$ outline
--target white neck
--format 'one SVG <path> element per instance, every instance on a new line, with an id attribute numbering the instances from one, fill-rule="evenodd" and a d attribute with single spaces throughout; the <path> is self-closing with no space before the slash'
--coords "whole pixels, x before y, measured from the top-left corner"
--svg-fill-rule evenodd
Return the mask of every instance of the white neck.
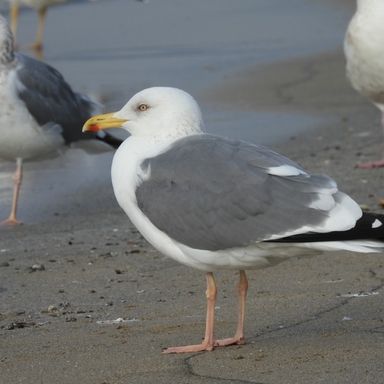
<path id="1" fill-rule="evenodd" d="M 141 173 L 140 166 L 144 159 L 153 157 L 165 151 L 175 140 L 173 137 L 160 139 L 143 136 L 131 136 L 122 143 L 115 154 L 112 165 L 112 182 L 115 194 L 118 201 L 123 210 L 127 208 L 123 206 L 127 200 L 125 194 L 129 191 L 131 200 L 136 201 L 135 193 L 136 186 L 146 176 Z"/>
<path id="2" fill-rule="evenodd" d="M 14 55 L 14 47 L 13 36 L 7 23 L 4 18 L 0 14 L 0 65 L 5 65 L 13 61 L 15 56 Z"/>
<path id="3" fill-rule="evenodd" d="M 120 206 L 125 212 L 132 222 L 145 238 L 161 252 L 181 262 L 187 263 L 188 261 L 181 251 L 167 235 L 157 229 L 145 216 L 138 207 L 135 191 L 138 184 L 149 177 L 150 169 L 142 170 L 140 166 L 143 160 L 147 158 L 153 157 L 165 151 L 175 140 L 174 138 L 161 140 L 151 139 L 147 137 L 135 137 L 131 136 L 121 144 L 114 157 L 112 167 L 112 182 L 115 195 Z"/>

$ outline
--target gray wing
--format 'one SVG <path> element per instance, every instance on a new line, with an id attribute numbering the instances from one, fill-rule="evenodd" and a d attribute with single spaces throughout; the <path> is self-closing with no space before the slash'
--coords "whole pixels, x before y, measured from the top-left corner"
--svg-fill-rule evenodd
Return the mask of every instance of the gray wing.
<path id="1" fill-rule="evenodd" d="M 18 96 L 25 104 L 28 110 L 41 127 L 49 123 L 54 123 L 60 125 L 62 129 L 62 136 L 67 144 L 85 138 L 81 131 L 81 127 L 87 119 L 99 109 L 98 105 L 85 96 L 74 92 L 59 72 L 52 67 L 42 62 L 21 54 L 17 54 L 18 65 L 16 71 Z"/>
<path id="2" fill-rule="evenodd" d="M 232 141 L 208 135 L 196 135 L 178 141 L 170 150 L 153 158 L 145 160 L 141 165 L 145 174 L 151 175 L 137 187 L 136 194 L 139 207 L 154 225 L 179 242 L 198 249 L 217 250 L 247 245 L 254 242 L 283 237 L 290 234 L 306 232 L 310 228 L 318 228 L 329 219 L 330 211 L 345 195 L 338 191 L 335 182 L 327 176 L 310 175 L 294 162 L 266 148 L 239 141 Z M 354 202 L 350 200 L 357 217 L 360 209 L 353 206 Z"/>

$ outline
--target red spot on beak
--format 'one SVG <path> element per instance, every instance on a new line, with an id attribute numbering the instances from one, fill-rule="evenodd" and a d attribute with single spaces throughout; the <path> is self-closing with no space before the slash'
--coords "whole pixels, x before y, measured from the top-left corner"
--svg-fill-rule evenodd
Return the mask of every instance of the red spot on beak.
<path id="1" fill-rule="evenodd" d="M 92 132 L 96 132 L 100 131 L 100 129 L 99 125 L 95 124 L 92 124 L 87 127 L 87 131 Z"/>

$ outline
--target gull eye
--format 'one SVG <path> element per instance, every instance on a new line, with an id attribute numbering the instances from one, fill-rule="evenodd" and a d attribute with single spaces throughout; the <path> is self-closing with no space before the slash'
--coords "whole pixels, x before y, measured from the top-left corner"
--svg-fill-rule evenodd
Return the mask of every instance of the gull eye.
<path id="1" fill-rule="evenodd" d="M 147 104 L 140 104 L 137 108 L 137 110 L 142 112 L 147 110 L 149 108 Z"/>

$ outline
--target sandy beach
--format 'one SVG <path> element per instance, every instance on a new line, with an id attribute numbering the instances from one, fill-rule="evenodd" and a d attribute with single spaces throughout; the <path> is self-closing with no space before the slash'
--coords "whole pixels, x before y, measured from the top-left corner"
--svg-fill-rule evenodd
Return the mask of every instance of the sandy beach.
<path id="1" fill-rule="evenodd" d="M 77 216 L 58 216 L 46 222 L 1 231 L 1 290 L 2 299 L 0 315 L 2 382 L 7 383 L 96 383 L 167 383 L 172 380 L 182 383 L 218 383 L 224 381 L 236 383 L 304 383 L 309 382 L 380 383 L 383 372 L 383 308 L 384 260 L 381 254 L 362 255 L 343 252 L 323 254 L 308 258 L 294 258 L 275 267 L 250 273 L 249 309 L 247 316 L 247 345 L 218 349 L 211 353 L 175 356 L 165 356 L 160 353 L 163 347 L 200 340 L 203 331 L 204 319 L 204 287 L 203 274 L 189 269 L 163 257 L 144 241 L 116 205 L 110 186 L 106 185 L 94 194 L 99 208 L 98 214 Z M 351 91 L 340 74 L 342 59 L 340 55 L 312 58 L 317 68 L 307 80 L 291 86 L 292 103 L 285 103 L 272 96 L 279 93 L 279 85 L 275 84 L 275 92 L 262 88 L 262 80 L 274 70 L 277 76 L 287 76 L 287 69 L 298 75 L 303 62 L 276 65 L 266 73 L 255 71 L 248 72 L 249 82 L 258 82 L 258 97 L 245 93 L 248 102 L 265 102 L 265 108 L 297 108 L 302 99 L 305 107 L 338 115 L 339 122 L 280 144 L 276 147 L 311 170 L 329 174 L 337 179 L 340 187 L 369 209 L 380 211 L 378 200 L 384 196 L 382 170 L 364 171 L 353 168 L 356 161 L 379 153 L 381 136 L 376 111 Z M 235 325 L 234 273 L 219 273 L 220 293 L 217 328 L 218 334 L 230 334 Z M 330 101 L 334 87 L 341 90 L 337 103 Z M 329 92 L 324 80 L 324 66 L 330 82 Z M 318 90 L 312 100 L 306 96 L 314 89 Z M 227 86 L 232 90 L 237 86 L 230 81 Z M 120 324 L 113 323 L 119 318 L 125 321 Z M 260 96 L 265 89 L 266 100 Z"/>
<path id="2" fill-rule="evenodd" d="M 181 355 L 161 355 L 161 349 L 168 346 L 197 342 L 203 337 L 205 316 L 204 275 L 164 257 L 145 242 L 117 205 L 107 176 L 113 153 L 108 152 L 99 157 L 100 168 L 91 172 L 92 184 L 74 187 L 58 195 L 56 206 L 39 204 L 39 177 L 30 183 L 38 205 L 28 211 L 29 222 L 16 228 L 0 228 L 0 383 L 24 383 L 140 384 L 165 383 L 281 383 L 288 384 L 311 383 L 382 383 L 384 372 L 384 259 L 382 254 L 363 254 L 339 252 L 290 259 L 274 267 L 249 272 L 250 287 L 246 320 L 246 345 L 217 349 L 213 352 Z M 382 169 L 367 171 L 354 168 L 355 163 L 380 156 L 382 149 L 382 134 L 379 123 L 379 112 L 351 89 L 344 75 L 344 60 L 340 49 L 323 53 L 240 69 L 196 92 L 198 102 L 232 113 L 268 113 L 284 116 L 307 115 L 313 117 L 313 126 L 304 132 L 294 133 L 274 142 L 273 147 L 313 172 L 328 174 L 336 179 L 340 189 L 348 193 L 366 209 L 382 213 L 380 199 L 384 198 L 384 173 Z M 233 334 L 236 323 L 235 272 L 218 273 L 219 300 L 217 310 L 217 336 Z M 28 174 L 39 174 L 39 163 L 31 163 Z M 51 180 L 45 193 L 60 191 L 59 187 Z M 35 222 L 33 214 L 40 206 L 45 210 Z M 59 172 L 60 168 L 54 164 L 50 171 Z M 86 162 L 82 154 L 78 161 Z"/>

